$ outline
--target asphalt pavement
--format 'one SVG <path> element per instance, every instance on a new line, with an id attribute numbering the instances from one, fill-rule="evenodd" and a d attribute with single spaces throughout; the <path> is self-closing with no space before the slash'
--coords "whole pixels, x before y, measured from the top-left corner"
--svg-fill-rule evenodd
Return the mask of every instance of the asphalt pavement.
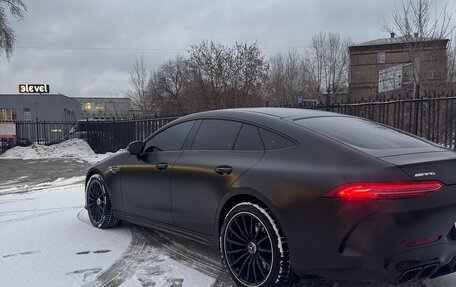
<path id="1" fill-rule="evenodd" d="M 0 190 L 7 189 L 17 188 L 24 192 L 24 186 L 31 187 L 50 182 L 64 178 L 66 179 L 83 176 L 90 167 L 92 165 L 85 161 L 77 159 L 46 159 L 32 160 L 10 159 L 0 159 Z"/>

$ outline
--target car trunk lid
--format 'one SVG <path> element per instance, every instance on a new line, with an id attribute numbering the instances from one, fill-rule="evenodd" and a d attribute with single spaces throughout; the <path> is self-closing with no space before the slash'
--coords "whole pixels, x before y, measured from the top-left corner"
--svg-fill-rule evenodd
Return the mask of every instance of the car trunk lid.
<path id="1" fill-rule="evenodd" d="M 437 180 L 447 185 L 451 185 L 456 184 L 456 153 L 452 151 L 446 150 L 448 151 L 428 152 L 418 153 L 389 156 L 379 157 L 381 160 L 398 166 L 414 180 L 419 181 Z"/>

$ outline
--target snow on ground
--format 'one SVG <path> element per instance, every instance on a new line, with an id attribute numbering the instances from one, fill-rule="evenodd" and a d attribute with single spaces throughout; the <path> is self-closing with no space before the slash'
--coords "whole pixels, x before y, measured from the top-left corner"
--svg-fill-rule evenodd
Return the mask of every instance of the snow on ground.
<path id="1" fill-rule="evenodd" d="M 39 159 L 62 158 L 78 158 L 91 163 L 95 163 L 104 159 L 112 155 L 114 153 L 99 154 L 95 154 L 87 142 L 81 139 L 74 138 L 65 141 L 61 143 L 48 146 L 35 143 L 26 147 L 17 146 L 7 151 L 0 155 L 0 159 L 22 159 L 26 160 L 31 159 Z"/>
<path id="2" fill-rule="evenodd" d="M 83 200 L 84 186 L 79 186 L 46 193 L 32 193 L 17 195 L 7 195 L 0 197 L 0 224 L 1 228 L 0 245 L 0 268 L 2 275 L 0 279 L 0 286 L 78 286 L 87 281 L 95 274 L 108 267 L 125 252 L 131 240 L 131 234 L 127 225 L 117 229 L 101 231 L 92 227 L 84 218 Z"/>
<path id="3" fill-rule="evenodd" d="M 130 225 L 124 224 L 117 228 L 102 230 L 96 228 L 91 225 L 86 211 L 83 207 L 84 201 L 84 185 L 71 183 L 77 179 L 61 179 L 41 185 L 47 187 L 40 191 L 18 194 L 0 195 L 0 286 L 97 286 L 97 276 L 105 271 L 128 255 L 128 251 L 139 247 L 131 246 L 132 238 L 132 230 Z M 160 250 L 150 246 L 147 250 L 147 259 L 135 260 L 128 263 L 136 268 L 126 280 L 120 286 L 129 287 L 143 286 L 144 277 L 156 287 L 165 286 L 212 286 L 214 279 L 174 260 Z M 148 244 L 142 241 L 139 246 Z"/>

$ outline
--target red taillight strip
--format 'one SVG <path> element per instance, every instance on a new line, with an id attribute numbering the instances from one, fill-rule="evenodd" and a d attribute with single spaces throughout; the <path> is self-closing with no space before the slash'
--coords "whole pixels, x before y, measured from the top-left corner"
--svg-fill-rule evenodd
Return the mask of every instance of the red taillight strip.
<path id="1" fill-rule="evenodd" d="M 393 183 L 352 183 L 341 185 L 326 195 L 332 197 L 348 199 L 401 199 L 419 197 L 436 192 L 441 189 L 442 185 L 440 182 L 434 181 L 428 182 Z"/>

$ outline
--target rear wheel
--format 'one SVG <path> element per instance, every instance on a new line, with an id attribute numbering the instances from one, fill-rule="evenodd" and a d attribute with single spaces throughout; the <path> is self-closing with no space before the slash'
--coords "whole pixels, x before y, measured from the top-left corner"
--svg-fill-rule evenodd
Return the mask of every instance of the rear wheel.
<path id="1" fill-rule="evenodd" d="M 120 222 L 120 220 L 114 217 L 113 218 L 109 195 L 106 190 L 105 184 L 103 179 L 100 174 L 96 174 L 91 176 L 86 186 L 86 205 L 88 212 L 89 218 L 91 222 L 95 227 L 103 229 L 117 226 Z"/>
<path id="2" fill-rule="evenodd" d="M 236 205 L 228 213 L 223 224 L 220 241 L 221 252 L 225 263 L 234 281 L 240 286 L 262 286 L 260 287 L 284 285 L 290 282 L 292 271 L 291 273 L 288 250 L 287 244 L 277 224 L 269 210 L 253 203 L 245 202 Z"/>

